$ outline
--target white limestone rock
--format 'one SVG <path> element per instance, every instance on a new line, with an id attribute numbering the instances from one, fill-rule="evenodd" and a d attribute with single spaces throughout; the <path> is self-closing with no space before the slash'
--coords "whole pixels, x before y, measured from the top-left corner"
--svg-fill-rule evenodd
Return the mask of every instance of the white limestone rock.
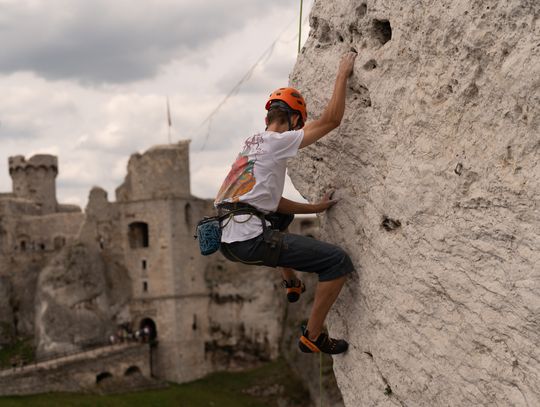
<path id="1" fill-rule="evenodd" d="M 343 246 L 350 254 L 357 268 L 342 294 L 329 320 L 331 335 L 346 337 L 352 346 L 347 354 L 334 358 L 334 368 L 346 406 L 540 406 L 540 155 L 540 2 L 527 0 L 493 0 L 424 2 L 418 0 L 316 1 L 311 15 L 311 34 L 290 79 L 306 96 L 311 119 L 318 116 L 329 99 L 340 55 L 352 47 L 360 53 L 349 85 L 346 115 L 341 127 L 315 145 L 301 151 L 289 170 L 294 183 L 306 198 L 317 199 L 327 188 L 335 188 L 340 203 L 321 218 L 322 238 Z"/>
<path id="2" fill-rule="evenodd" d="M 129 283 L 128 271 L 120 264 L 104 257 L 98 250 L 83 243 L 76 243 L 65 248 L 40 274 L 36 302 L 36 324 L 37 352 L 41 355 L 75 350 L 90 345 L 107 343 L 109 336 L 116 331 L 116 317 L 123 312 L 131 295 L 124 289 Z"/>

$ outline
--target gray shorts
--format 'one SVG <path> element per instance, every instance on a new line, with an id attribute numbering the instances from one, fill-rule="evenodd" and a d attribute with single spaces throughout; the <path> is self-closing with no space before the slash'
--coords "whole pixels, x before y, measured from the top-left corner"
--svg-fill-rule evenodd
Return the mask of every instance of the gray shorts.
<path id="1" fill-rule="evenodd" d="M 246 241 L 229 243 L 221 243 L 221 252 L 229 260 L 246 264 L 274 267 L 288 267 L 303 272 L 317 273 L 320 281 L 330 281 L 345 275 L 355 270 L 350 258 L 342 249 L 337 246 L 305 236 L 285 233 L 273 229 L 272 233 L 279 233 L 281 238 L 279 247 L 270 244 L 263 234 Z M 284 230 L 292 220 L 292 216 L 287 218 L 288 222 L 282 220 L 276 223 L 272 222 L 276 229 Z M 275 250 L 279 250 L 278 254 Z"/>

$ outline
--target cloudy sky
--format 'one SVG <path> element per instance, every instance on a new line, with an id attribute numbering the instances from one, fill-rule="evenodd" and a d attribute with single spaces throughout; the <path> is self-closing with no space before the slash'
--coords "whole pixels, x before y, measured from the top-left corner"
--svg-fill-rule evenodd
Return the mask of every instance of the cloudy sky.
<path id="1" fill-rule="evenodd" d="M 172 123 L 172 140 L 191 139 L 191 185 L 193 195 L 205 198 L 213 197 L 236 155 L 243 139 L 264 127 L 264 104 L 269 93 L 277 87 L 286 85 L 296 59 L 300 0 L 155 0 L 0 0 L 0 90 L 0 185 L 0 192 L 12 191 L 7 162 L 8 156 L 47 153 L 58 155 L 60 173 L 57 180 L 59 202 L 86 205 L 89 189 L 97 184 L 109 191 L 109 200 L 114 200 L 114 190 L 124 179 L 129 154 L 146 151 L 151 145 L 167 143 L 166 98 L 170 100 Z M 303 43 L 309 30 L 307 19 L 313 0 L 304 0 Z M 242 78 L 247 79 L 216 113 L 211 115 Z M 294 199 L 301 199 L 289 182 L 284 195 Z"/>

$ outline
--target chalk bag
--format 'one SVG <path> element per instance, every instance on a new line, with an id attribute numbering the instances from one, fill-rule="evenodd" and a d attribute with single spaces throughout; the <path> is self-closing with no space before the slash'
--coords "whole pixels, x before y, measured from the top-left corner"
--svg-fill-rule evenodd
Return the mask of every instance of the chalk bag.
<path id="1" fill-rule="evenodd" d="M 218 217 L 206 217 L 197 223 L 196 232 L 196 239 L 198 239 L 200 251 L 202 255 L 206 256 L 211 254 L 219 250 L 221 242 L 221 229 L 220 222 Z"/>

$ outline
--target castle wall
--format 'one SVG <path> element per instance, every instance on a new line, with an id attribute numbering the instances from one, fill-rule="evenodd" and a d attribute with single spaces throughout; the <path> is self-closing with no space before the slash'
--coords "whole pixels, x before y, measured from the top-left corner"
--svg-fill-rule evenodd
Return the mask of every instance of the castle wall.
<path id="1" fill-rule="evenodd" d="M 26 216 L 19 218 L 15 225 L 12 237 L 13 245 L 12 250 L 17 252 L 32 251 L 56 251 L 62 248 L 68 241 L 72 241 L 77 234 L 84 220 L 84 215 L 80 212 L 71 212 L 69 213 L 56 213 L 40 216 Z M 26 242 L 24 251 L 21 245 L 22 241 Z"/>
<path id="2" fill-rule="evenodd" d="M 129 368 L 137 367 L 142 377 L 150 378 L 150 353 L 147 345 L 134 344 L 129 346 L 120 345 L 97 349 L 83 354 L 68 356 L 62 359 L 50 361 L 11 370 L 0 371 L 0 395 L 23 395 L 53 392 L 99 392 L 105 383 L 97 383 L 97 376 L 104 373 L 112 375 L 108 380 L 113 381 L 117 391 L 125 387 L 130 387 L 130 383 L 139 379 L 138 375 L 125 375 Z"/>

